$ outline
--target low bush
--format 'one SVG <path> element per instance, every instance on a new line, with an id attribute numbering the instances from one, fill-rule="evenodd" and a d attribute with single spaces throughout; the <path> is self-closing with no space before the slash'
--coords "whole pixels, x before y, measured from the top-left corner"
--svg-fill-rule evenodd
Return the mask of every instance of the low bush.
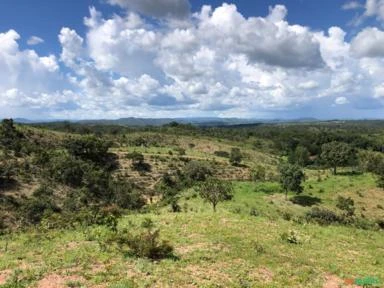
<path id="1" fill-rule="evenodd" d="M 158 260 L 166 258 L 174 258 L 174 250 L 173 246 L 166 241 L 160 239 L 160 230 L 155 228 L 153 222 L 149 219 L 145 219 L 141 226 L 144 231 L 133 234 L 129 233 L 129 231 L 125 229 L 118 231 L 111 237 L 106 240 L 108 244 L 115 243 L 120 251 L 124 252 L 136 257 L 143 258 L 147 258 L 153 260 Z"/>
<path id="2" fill-rule="evenodd" d="M 336 207 L 345 212 L 347 217 L 348 215 L 349 217 L 353 216 L 355 211 L 354 202 L 350 197 L 347 198 L 342 196 L 338 196 L 337 201 Z"/>
<path id="3" fill-rule="evenodd" d="M 282 241 L 292 244 L 302 244 L 303 242 L 302 236 L 296 231 L 294 230 L 290 230 L 290 231 L 282 233 L 280 236 Z"/>
<path id="4" fill-rule="evenodd" d="M 217 151 L 214 151 L 214 155 L 220 157 L 227 158 L 231 157 L 230 156 L 229 152 L 225 151 L 220 151 L 221 150 Z"/>
<path id="5" fill-rule="evenodd" d="M 313 222 L 317 223 L 321 225 L 329 225 L 335 223 L 339 223 L 341 222 L 341 218 L 334 212 L 325 208 L 313 207 L 311 210 L 306 213 L 306 220 L 309 222 Z"/>

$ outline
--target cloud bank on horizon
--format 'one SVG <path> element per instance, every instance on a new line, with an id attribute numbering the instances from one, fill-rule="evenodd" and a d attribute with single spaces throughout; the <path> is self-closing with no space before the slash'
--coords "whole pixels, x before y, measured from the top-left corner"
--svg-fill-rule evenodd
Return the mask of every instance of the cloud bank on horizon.
<path id="1" fill-rule="evenodd" d="M 325 31 L 316 31 L 309 27 L 287 23 L 288 8 L 282 5 L 271 6 L 268 14 L 263 17 L 244 17 L 234 4 L 224 3 L 217 7 L 206 5 L 193 12 L 189 0 L 108 0 L 109 4 L 120 8 L 122 12 L 108 17 L 93 7 L 89 7 L 89 15 L 84 18 L 86 33 L 82 36 L 70 27 L 63 27 L 58 33 L 58 40 L 61 46 L 61 54 L 40 55 L 33 48 L 37 45 L 44 45 L 44 39 L 34 35 L 27 40 L 30 47 L 22 49 L 19 43 L 21 37 L 16 30 L 0 31 L 0 117 L 10 117 L 88 119 L 94 118 L 145 117 L 217 116 L 228 117 L 309 117 L 379 117 L 384 109 L 384 0 L 367 0 L 364 5 L 356 1 L 345 2 L 340 10 L 356 9 L 358 15 L 353 24 L 357 25 L 370 17 L 376 19 L 378 25 L 361 27 L 352 38 L 347 40 L 347 32 L 334 26 Z"/>

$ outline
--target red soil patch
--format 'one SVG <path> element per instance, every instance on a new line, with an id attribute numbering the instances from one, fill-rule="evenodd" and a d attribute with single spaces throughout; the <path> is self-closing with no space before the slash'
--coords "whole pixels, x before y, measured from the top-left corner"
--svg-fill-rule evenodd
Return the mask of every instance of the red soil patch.
<path id="1" fill-rule="evenodd" d="M 325 277 L 325 283 L 323 284 L 323 288 L 361 288 L 363 287 L 359 286 L 353 284 L 354 281 L 352 280 L 351 282 L 348 278 L 344 280 L 335 275 L 329 274 L 328 273 Z"/>
<path id="2" fill-rule="evenodd" d="M 5 271 L 0 271 L 0 285 L 2 285 L 6 283 L 11 273 L 11 270 L 3 270 Z"/>

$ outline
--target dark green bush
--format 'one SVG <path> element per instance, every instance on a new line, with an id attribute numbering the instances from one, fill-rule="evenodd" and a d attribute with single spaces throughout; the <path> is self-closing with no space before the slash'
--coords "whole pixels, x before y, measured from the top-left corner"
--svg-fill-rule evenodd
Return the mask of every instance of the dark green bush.
<path id="1" fill-rule="evenodd" d="M 306 217 L 307 221 L 317 223 L 321 225 L 328 225 L 336 223 L 340 223 L 342 219 L 335 213 L 332 211 L 325 208 L 313 207 L 311 210 L 306 213 Z"/>
<path id="2" fill-rule="evenodd" d="M 183 173 L 185 176 L 187 181 L 191 184 L 192 184 L 197 181 L 204 181 L 208 178 L 207 177 L 212 175 L 212 170 L 208 163 L 200 161 L 190 161 L 185 165 Z"/>
<path id="3" fill-rule="evenodd" d="M 345 211 L 347 217 L 348 216 L 353 216 L 355 211 L 354 202 L 350 197 L 347 198 L 342 196 L 338 196 L 337 201 L 336 207 L 340 209 L 341 210 Z"/>
<path id="4" fill-rule="evenodd" d="M 229 160 L 230 163 L 235 166 L 240 164 L 243 158 L 243 156 L 239 148 L 236 147 L 231 149 Z"/>
<path id="5" fill-rule="evenodd" d="M 214 154 L 216 156 L 225 158 L 229 158 L 230 156 L 230 154 L 226 151 L 222 151 L 218 150 L 220 151 L 215 151 Z"/>
<path id="6" fill-rule="evenodd" d="M 124 252 L 136 257 L 143 258 L 147 258 L 153 260 L 158 260 L 166 258 L 174 258 L 174 250 L 173 246 L 166 241 L 160 239 L 160 229 L 155 229 L 154 224 L 150 219 L 145 219 L 141 226 L 145 230 L 134 235 L 129 233 L 126 229 L 117 232 L 112 236 L 105 241 L 109 244 L 115 243 L 118 247 L 120 251 Z"/>
<path id="7" fill-rule="evenodd" d="M 50 200 L 45 198 L 39 199 L 35 198 L 31 198 L 31 199 L 26 200 L 23 204 L 21 208 L 21 213 L 23 221 L 23 223 L 27 224 L 31 224 L 35 225 L 40 223 L 44 216 L 54 213 L 57 213 L 61 211 L 59 207 L 55 205 L 55 203 L 54 202 Z"/>
<path id="8" fill-rule="evenodd" d="M 68 151 L 72 155 L 83 160 L 87 160 L 96 163 L 104 165 L 108 157 L 108 150 L 112 145 L 112 143 L 104 140 L 95 136 L 86 135 L 88 136 L 84 136 L 77 138 L 72 138 L 68 139 L 64 142 L 64 146 Z"/>

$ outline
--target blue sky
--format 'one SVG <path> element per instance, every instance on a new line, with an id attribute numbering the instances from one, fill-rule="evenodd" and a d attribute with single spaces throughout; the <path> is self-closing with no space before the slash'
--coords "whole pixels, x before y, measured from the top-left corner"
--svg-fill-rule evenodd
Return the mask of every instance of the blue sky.
<path id="1" fill-rule="evenodd" d="M 333 118 L 382 118 L 384 95 L 384 0 L 320 0 L 257 0 L 218 1 L 198 0 L 34 0 L 2 0 L 0 4 L 0 117 L 22 117 L 34 119 L 89 119 L 94 118 L 207 116 L 257 118 L 298 118 L 302 117 Z"/>

